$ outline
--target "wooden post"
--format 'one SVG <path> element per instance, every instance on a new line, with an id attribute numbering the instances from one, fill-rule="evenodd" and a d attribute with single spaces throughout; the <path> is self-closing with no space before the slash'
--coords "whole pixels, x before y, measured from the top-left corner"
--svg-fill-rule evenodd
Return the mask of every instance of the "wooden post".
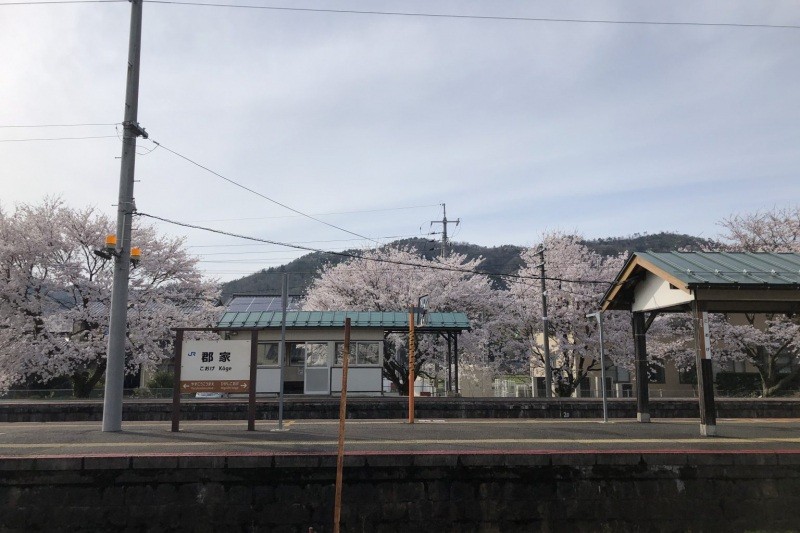
<path id="1" fill-rule="evenodd" d="M 256 401 L 257 358 L 258 346 L 258 330 L 254 329 L 251 332 L 251 344 L 250 363 L 249 386 L 248 409 L 248 431 L 255 431 Z"/>
<path id="2" fill-rule="evenodd" d="M 415 416 L 414 397 L 415 389 L 414 385 L 415 381 L 415 329 L 414 331 L 415 321 L 414 311 L 413 308 L 409 313 L 409 332 L 408 355 L 409 374 L 408 383 L 408 422 L 413 425 Z"/>
<path id="3" fill-rule="evenodd" d="M 184 332 L 180 329 L 176 331 L 176 336 L 174 349 L 173 368 L 173 395 L 172 418 L 172 425 L 171 432 L 179 432 L 180 414 L 180 392 L 181 370 L 183 336 Z"/>
<path id="4" fill-rule="evenodd" d="M 334 532 L 339 533 L 340 529 L 341 509 L 341 501 L 343 477 L 343 462 L 346 412 L 348 367 L 349 366 L 351 318 L 345 318 L 345 325 L 342 370 L 342 386 L 340 399 L 338 444 L 337 455 L 337 464 L 334 513 Z"/>
<path id="5" fill-rule="evenodd" d="M 716 436 L 716 414 L 713 383 L 713 372 L 710 347 L 710 334 L 708 328 L 708 318 L 707 314 L 698 303 L 694 301 L 693 308 L 696 349 L 696 362 L 701 430 L 701 436 Z"/>
<path id="6" fill-rule="evenodd" d="M 446 393 L 447 397 L 452 396 L 453 387 L 452 386 L 452 333 L 447 331 L 447 378 Z"/>

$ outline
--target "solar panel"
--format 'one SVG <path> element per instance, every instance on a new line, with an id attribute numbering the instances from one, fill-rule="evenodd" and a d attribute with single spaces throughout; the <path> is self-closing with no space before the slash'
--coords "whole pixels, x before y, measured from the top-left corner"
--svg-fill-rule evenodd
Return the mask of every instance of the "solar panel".
<path id="1" fill-rule="evenodd" d="M 226 312 L 273 312 L 281 310 L 281 296 L 251 296 L 233 296 L 226 306 Z M 295 296 L 288 296 L 287 310 L 298 310 L 299 306 L 300 298 Z"/>

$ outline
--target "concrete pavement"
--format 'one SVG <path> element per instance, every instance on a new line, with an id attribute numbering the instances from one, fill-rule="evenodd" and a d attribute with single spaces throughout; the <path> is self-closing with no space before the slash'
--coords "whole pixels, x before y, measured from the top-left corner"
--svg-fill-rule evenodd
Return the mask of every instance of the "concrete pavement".
<path id="1" fill-rule="evenodd" d="M 800 419 L 719 419 L 716 437 L 699 437 L 697 420 L 656 420 L 645 425 L 629 419 L 604 423 L 598 420 L 507 420 L 421 419 L 412 425 L 400 420 L 348 420 L 346 426 L 346 453 L 387 453 L 392 454 L 427 453 L 488 454 L 551 453 L 641 453 L 645 452 L 686 453 L 700 452 L 743 453 L 800 453 Z M 337 420 L 286 420 L 283 431 L 277 431 L 277 421 L 256 422 L 256 431 L 247 431 L 247 421 L 183 421 L 180 432 L 172 433 L 169 422 L 123 422 L 123 432 L 103 433 L 99 422 L 0 423 L 0 458 L 55 456 L 71 457 L 104 455 L 115 456 L 194 454 L 212 455 L 327 454 L 336 452 L 338 424 Z"/>

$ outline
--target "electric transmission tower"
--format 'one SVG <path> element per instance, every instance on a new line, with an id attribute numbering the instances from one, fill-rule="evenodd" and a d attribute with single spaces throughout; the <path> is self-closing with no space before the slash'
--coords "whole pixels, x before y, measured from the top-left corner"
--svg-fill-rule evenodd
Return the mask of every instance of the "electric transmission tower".
<path id="1" fill-rule="evenodd" d="M 430 225 L 437 224 L 442 224 L 443 228 L 442 237 L 442 242 L 441 255 L 442 259 L 446 259 L 448 256 L 448 234 L 447 232 L 448 224 L 454 224 L 458 226 L 460 222 L 460 219 L 456 219 L 455 221 L 448 221 L 446 214 L 446 204 L 442 202 L 443 212 L 443 220 L 431 221 Z"/>

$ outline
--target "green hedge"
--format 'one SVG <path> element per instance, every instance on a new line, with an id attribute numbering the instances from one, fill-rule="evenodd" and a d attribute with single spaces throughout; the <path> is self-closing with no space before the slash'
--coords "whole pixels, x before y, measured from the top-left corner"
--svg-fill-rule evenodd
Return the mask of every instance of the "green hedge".
<path id="1" fill-rule="evenodd" d="M 716 376 L 716 383 L 718 394 L 726 396 L 749 397 L 756 397 L 761 395 L 762 391 L 762 385 L 759 373 L 749 373 L 719 372 Z"/>

